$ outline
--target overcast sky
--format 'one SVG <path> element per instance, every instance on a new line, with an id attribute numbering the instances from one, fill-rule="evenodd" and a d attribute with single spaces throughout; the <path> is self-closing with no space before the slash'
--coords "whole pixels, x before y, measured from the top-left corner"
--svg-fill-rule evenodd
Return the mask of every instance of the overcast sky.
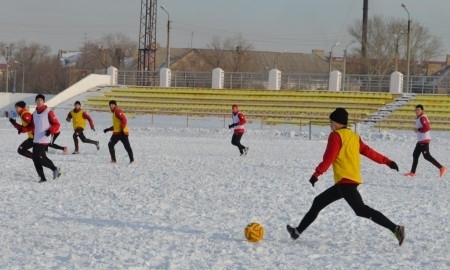
<path id="1" fill-rule="evenodd" d="M 164 5 L 168 11 L 172 22 L 171 47 L 184 47 L 205 48 L 214 36 L 225 38 L 239 34 L 258 50 L 265 51 L 295 52 L 310 53 L 312 49 L 323 49 L 327 52 L 337 40 L 341 45 L 332 50 L 336 56 L 341 55 L 346 44 L 352 40 L 347 33 L 347 26 L 355 21 L 362 19 L 363 0 L 257 0 L 178 0 L 158 0 L 157 29 L 157 40 L 162 46 L 166 46 L 166 33 L 167 15 L 159 6 Z M 99 40 L 103 35 L 120 32 L 128 36 L 138 44 L 141 4 L 140 0 L 79 0 L 75 1 L 55 0 L 2 0 L 0 4 L 0 42 L 15 42 L 22 40 L 50 46 L 55 54 L 59 50 L 78 50 L 84 42 Z M 412 19 L 429 29 L 433 35 L 440 36 L 444 43 L 444 50 L 439 60 L 445 60 L 445 55 L 450 53 L 450 0 L 369 0 L 369 16 L 377 15 L 407 19 L 407 12 L 401 6 L 401 2 L 406 4 Z"/>

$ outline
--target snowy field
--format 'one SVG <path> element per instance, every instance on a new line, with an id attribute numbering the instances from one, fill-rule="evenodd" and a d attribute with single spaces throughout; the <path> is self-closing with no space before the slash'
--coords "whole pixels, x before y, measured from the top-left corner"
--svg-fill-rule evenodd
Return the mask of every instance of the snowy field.
<path id="1" fill-rule="evenodd" d="M 0 118 L 1 160 L 0 269 L 450 269 L 450 172 L 440 179 L 438 170 L 421 157 L 416 178 L 403 177 L 402 173 L 410 170 L 415 139 L 414 133 L 409 131 L 382 132 L 360 127 L 359 132 L 367 144 L 396 161 L 401 169 L 397 172 L 363 158 L 362 174 L 365 182 L 358 188 L 366 204 L 380 211 L 393 221 L 406 226 L 406 239 L 401 248 L 392 233 L 370 221 L 356 216 L 344 201 L 338 201 L 322 211 L 317 220 L 295 241 L 290 240 L 285 228 L 286 224 L 297 225 L 312 203 L 313 198 L 333 183 L 331 167 L 313 188 L 308 181 L 322 157 L 329 131 L 328 127 L 314 127 L 312 141 L 308 139 L 308 127 L 262 126 L 256 122 L 248 125 L 242 143 L 250 148 L 248 156 L 240 157 L 237 148 L 230 144 L 231 131 L 224 127 L 224 119 L 190 119 L 186 128 L 186 118 L 154 116 L 128 116 L 131 130 L 130 140 L 137 162 L 131 166 L 121 142 L 116 145 L 117 164 L 111 164 L 107 144 L 111 133 L 105 134 L 101 130 L 111 125 L 111 114 L 91 112 L 98 132 L 86 131 L 86 137 L 100 141 L 100 151 L 90 144 L 80 144 L 80 155 L 73 155 L 72 125 L 64 121 L 69 109 L 55 109 L 62 124 L 62 133 L 56 143 L 69 147 L 69 155 L 52 149 L 48 155 L 62 171 L 61 178 L 40 184 L 31 160 L 18 155 L 16 149 L 27 136 L 18 134 L 5 117 Z M 450 169 L 450 133 L 432 132 L 431 154 Z M 260 222 L 265 228 L 265 238 L 259 243 L 248 243 L 243 236 L 244 227 L 251 222 Z M 51 171 L 46 168 L 47 176 L 50 180 Z"/>

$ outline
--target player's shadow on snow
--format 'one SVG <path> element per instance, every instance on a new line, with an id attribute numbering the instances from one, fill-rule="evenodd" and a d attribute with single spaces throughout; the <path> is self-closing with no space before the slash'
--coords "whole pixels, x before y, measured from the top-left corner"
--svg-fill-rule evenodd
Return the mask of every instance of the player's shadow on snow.
<path id="1" fill-rule="evenodd" d="M 177 232 L 187 234 L 204 234 L 204 231 L 198 230 L 185 226 L 179 228 L 175 228 L 160 226 L 156 226 L 143 222 L 128 222 L 117 220 L 111 220 L 94 218 L 74 217 L 59 217 L 43 216 L 43 218 L 53 219 L 53 220 L 61 222 L 73 221 L 74 222 L 86 224 L 104 228 L 109 228 L 113 227 L 118 228 L 129 228 L 135 230 L 141 229 L 151 231 L 163 231 L 171 233 L 175 233 Z"/>

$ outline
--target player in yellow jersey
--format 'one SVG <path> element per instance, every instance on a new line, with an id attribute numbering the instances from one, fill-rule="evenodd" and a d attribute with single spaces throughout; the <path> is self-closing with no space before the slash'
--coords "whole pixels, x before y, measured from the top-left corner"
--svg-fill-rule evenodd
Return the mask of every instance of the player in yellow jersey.
<path id="1" fill-rule="evenodd" d="M 116 163 L 116 158 L 114 146 L 119 141 L 123 142 L 124 147 L 128 154 L 130 161 L 131 165 L 134 161 L 133 152 L 130 145 L 128 137 L 129 135 L 129 129 L 127 125 L 127 119 L 124 113 L 120 109 L 117 105 L 116 100 L 109 100 L 109 107 L 112 114 L 112 118 L 113 126 L 108 128 L 104 129 L 104 133 L 109 132 L 107 131 L 112 131 L 113 133 L 108 144 L 109 149 L 112 163 Z"/>
<path id="2" fill-rule="evenodd" d="M 287 229 L 292 239 L 296 240 L 300 235 L 317 217 L 321 210 L 330 204 L 340 199 L 344 198 L 357 216 L 363 217 L 369 219 L 393 232 L 401 245 L 404 239 L 404 226 L 395 224 L 380 212 L 366 205 L 357 189 L 358 185 L 362 183 L 362 178 L 360 170 L 360 155 L 363 155 L 380 164 L 384 164 L 395 170 L 399 170 L 396 163 L 383 155 L 377 152 L 364 143 L 361 138 L 357 134 L 347 127 L 348 117 L 347 111 L 343 108 L 338 108 L 330 114 L 330 127 L 332 131 L 328 138 L 328 143 L 323 157 L 323 161 L 317 166 L 315 171 L 309 181 L 313 187 L 318 180 L 318 177 L 327 171 L 330 166 L 333 166 L 334 178 L 334 185 L 324 191 L 315 198 L 311 207 L 297 227 L 292 227 L 287 224 Z"/>
<path id="3" fill-rule="evenodd" d="M 15 109 L 21 120 L 21 124 L 16 123 L 16 120 L 10 116 L 9 120 L 18 131 L 18 134 L 21 134 L 21 131 L 22 127 L 30 125 L 32 120 L 31 114 L 26 108 L 26 104 L 24 101 L 20 101 L 15 104 Z M 18 149 L 18 153 L 28 158 L 32 158 L 32 152 L 28 150 L 33 147 L 33 132 L 32 130 L 28 132 L 27 131 L 28 138 L 24 141 L 22 143 L 19 147 Z"/>
<path id="4" fill-rule="evenodd" d="M 74 152 L 71 154 L 79 154 L 79 149 L 78 136 L 83 143 L 94 144 L 99 151 L 99 141 L 97 141 L 86 138 L 83 132 L 86 126 L 86 120 L 88 121 L 90 126 L 91 130 L 95 131 L 95 127 L 92 119 L 87 112 L 81 109 L 81 104 L 78 100 L 74 104 L 74 109 L 69 112 L 66 118 L 67 122 L 73 121 L 73 126 L 74 132 L 73 137 L 75 148 Z"/>

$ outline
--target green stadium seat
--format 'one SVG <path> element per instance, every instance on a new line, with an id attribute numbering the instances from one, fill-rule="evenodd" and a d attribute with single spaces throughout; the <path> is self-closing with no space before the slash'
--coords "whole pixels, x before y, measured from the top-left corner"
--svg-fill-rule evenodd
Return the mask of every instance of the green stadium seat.
<path id="1" fill-rule="evenodd" d="M 337 107 L 345 107 L 356 121 L 360 121 L 372 113 L 376 112 L 379 107 L 389 103 L 399 96 L 389 93 L 349 92 L 319 91 L 303 90 L 299 91 L 287 90 L 274 91 L 270 90 L 246 90 L 224 89 L 182 88 L 138 87 L 115 87 L 99 96 L 90 96 L 84 103 L 85 109 L 103 110 L 108 111 L 108 101 L 112 99 L 116 100 L 121 108 L 127 113 L 152 114 L 174 114 L 229 115 L 231 110 L 231 104 L 238 104 L 243 112 L 251 118 L 260 119 L 266 121 L 270 120 L 274 123 L 299 123 L 303 121 L 328 121 L 329 113 Z"/>

